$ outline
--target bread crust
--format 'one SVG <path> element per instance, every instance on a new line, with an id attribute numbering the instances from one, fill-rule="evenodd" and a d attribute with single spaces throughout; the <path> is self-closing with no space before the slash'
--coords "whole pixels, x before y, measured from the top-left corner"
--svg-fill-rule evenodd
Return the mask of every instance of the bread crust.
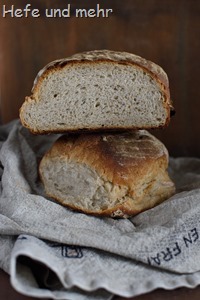
<path id="1" fill-rule="evenodd" d="M 45 130 L 34 129 L 29 126 L 24 119 L 23 115 L 24 109 L 29 102 L 33 101 L 37 101 L 37 94 L 44 79 L 46 77 L 50 74 L 67 67 L 76 64 L 85 64 L 83 63 L 96 64 L 105 63 L 129 65 L 137 67 L 148 73 L 158 84 L 163 95 L 163 106 L 167 114 L 167 116 L 164 124 L 160 126 L 152 127 L 150 128 L 163 128 L 169 125 L 170 119 L 170 112 L 173 111 L 173 107 L 172 102 L 170 98 L 170 94 L 168 78 L 166 74 L 162 68 L 156 64 L 141 57 L 136 55 L 125 52 L 119 52 L 107 50 L 96 50 L 94 51 L 90 51 L 77 54 L 67 58 L 56 60 L 50 63 L 41 70 L 36 77 L 32 90 L 32 94 L 30 97 L 26 97 L 25 101 L 20 109 L 20 117 L 22 124 L 35 134 L 51 133 L 55 132 L 58 133 L 70 131 L 72 132 L 83 129 L 81 128 L 74 129 L 69 128 L 65 128 L 65 130 L 61 131 L 57 129 Z M 109 125 L 109 130 L 141 129 L 146 129 L 150 127 L 143 127 L 141 128 L 132 126 L 128 128 L 120 126 L 120 128 L 116 127 L 111 127 Z M 91 128 L 85 128 L 84 131 L 96 131 L 103 130 L 103 128 L 95 127 Z"/>
<path id="2" fill-rule="evenodd" d="M 154 206 L 172 195 L 175 190 L 174 185 L 170 179 L 166 171 L 168 164 L 168 152 L 163 144 L 148 132 L 143 129 L 138 131 L 128 132 L 120 134 L 95 134 L 95 133 L 84 135 L 66 135 L 59 138 L 50 150 L 45 155 L 40 164 L 39 172 L 47 193 L 51 197 L 55 199 L 63 205 L 79 211 L 95 215 L 118 217 L 129 217 Z M 122 199 L 117 203 L 99 211 L 79 207 L 74 199 L 74 203 L 68 203 L 48 191 L 47 185 L 49 181 L 45 179 L 45 166 L 48 166 L 54 159 L 61 161 L 67 164 L 74 162 L 78 164 L 85 165 L 92 170 L 94 170 L 105 184 L 108 183 L 112 185 L 112 189 L 126 189 L 124 196 L 124 200 Z M 116 192 L 116 199 L 120 194 Z M 78 178 L 75 184 L 79 185 Z"/>
<path id="3" fill-rule="evenodd" d="M 165 87 L 165 88 L 170 96 L 169 89 L 169 84 L 167 75 L 162 68 L 158 65 L 137 55 L 131 53 L 108 50 L 104 49 L 105 50 L 98 50 L 88 51 L 80 53 L 75 54 L 69 57 L 56 60 L 51 62 L 38 72 L 33 85 L 32 92 L 34 92 L 36 86 L 39 80 L 47 73 L 52 70 L 64 68 L 66 65 L 71 64 L 81 63 L 88 62 L 92 63 L 99 62 L 111 62 L 128 65 L 136 65 L 142 68 L 152 75 L 152 76 L 157 78 Z"/>

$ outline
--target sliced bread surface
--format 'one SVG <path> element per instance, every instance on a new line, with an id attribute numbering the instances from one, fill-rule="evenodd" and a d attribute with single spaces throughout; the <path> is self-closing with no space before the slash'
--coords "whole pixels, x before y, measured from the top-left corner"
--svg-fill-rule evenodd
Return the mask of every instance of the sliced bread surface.
<path id="1" fill-rule="evenodd" d="M 47 195 L 53 198 L 63 205 L 82 212 L 99 216 L 124 217 L 129 217 L 153 207 L 168 198 L 174 193 L 175 189 L 174 185 L 167 173 L 168 161 L 168 153 L 164 145 L 152 135 L 143 129 L 138 131 L 116 134 L 99 134 L 65 135 L 58 139 L 52 147 L 44 156 L 40 163 L 39 170 Z"/>
<path id="2" fill-rule="evenodd" d="M 68 58 L 55 61 L 51 63 L 39 72 L 35 80 L 31 96 L 27 97 L 20 110 L 20 118 L 23 125 L 35 133 L 61 132 L 85 130 L 112 130 L 156 128 L 168 125 L 170 118 L 170 111 L 172 107 L 167 76 L 161 67 L 145 59 L 130 53 L 105 50 L 92 51 L 74 55 Z"/>

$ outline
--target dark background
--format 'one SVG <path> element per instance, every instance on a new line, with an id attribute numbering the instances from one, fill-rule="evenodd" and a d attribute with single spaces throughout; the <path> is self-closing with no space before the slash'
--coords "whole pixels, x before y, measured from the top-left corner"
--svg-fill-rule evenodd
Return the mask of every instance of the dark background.
<path id="1" fill-rule="evenodd" d="M 112 8 L 114 12 L 109 18 L 78 18 L 72 17 L 68 19 L 48 19 L 44 17 L 36 18 L 13 18 L 0 16 L 0 102 L 1 118 L 4 123 L 18 117 L 18 111 L 26 95 L 30 95 L 32 84 L 37 73 L 44 65 L 52 60 L 63 57 L 82 51 L 96 49 L 107 49 L 132 52 L 155 62 L 162 66 L 169 76 L 172 100 L 173 99 L 177 114 L 171 121 L 169 127 L 164 130 L 158 130 L 152 132 L 164 142 L 172 156 L 200 156 L 200 82 L 199 78 L 200 62 L 200 0 L 83 0 L 77 1 L 71 0 L 0 0 L 0 11 L 4 3 L 8 7 L 13 4 L 18 8 L 23 8 L 27 3 L 31 3 L 33 7 L 40 9 L 66 7 L 69 2 L 73 8 L 94 8 L 98 2 L 103 8 Z M 169 292 L 161 290 L 134 298 L 143 300 L 148 299 L 156 300 L 161 299 L 199 299 L 200 289 L 190 290 L 184 288 Z M 33 299 L 35 298 L 22 296 L 11 289 L 7 275 L 0 269 L 0 280 L 1 284 L 0 299 Z"/>
<path id="2" fill-rule="evenodd" d="M 177 114 L 171 121 L 169 127 L 163 130 L 156 130 L 152 132 L 164 142 L 172 156 L 200 156 L 200 82 L 199 78 L 200 62 L 200 0 L 106 0 L 102 1 L 88 0 L 73 1 L 57 0 L 34 0 L 30 1 L 20 0 L 0 0 L 1 5 L 0 28 L 0 72 L 1 104 L 1 118 L 4 123 L 18 117 L 18 111 L 26 95 L 30 95 L 32 84 L 37 73 L 44 65 L 52 60 L 64 57 L 82 51 L 96 49 L 107 49 L 131 52 L 137 54 L 155 62 L 162 66 L 169 76 L 171 94 Z M 102 8 L 112 8 L 114 12 L 109 18 L 76 18 L 72 16 L 68 18 L 46 18 L 42 16 L 38 18 L 14 18 L 8 17 L 2 19 L 2 7 L 4 3 L 8 7 L 13 4 L 18 8 L 24 8 L 27 3 L 31 3 L 33 8 L 38 8 L 42 11 L 46 8 L 66 8 L 68 3 L 71 3 L 72 11 L 76 8 L 95 8 L 98 2 Z"/>

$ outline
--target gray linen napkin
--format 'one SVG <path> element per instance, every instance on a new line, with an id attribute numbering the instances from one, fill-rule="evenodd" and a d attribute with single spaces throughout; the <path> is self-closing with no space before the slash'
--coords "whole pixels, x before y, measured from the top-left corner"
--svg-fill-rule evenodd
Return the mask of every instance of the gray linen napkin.
<path id="1" fill-rule="evenodd" d="M 200 159 L 194 158 L 184 158 L 170 159 L 169 171 L 177 186 L 177 193 L 168 200 L 156 207 L 130 219 L 115 220 L 110 218 L 98 218 L 71 211 L 54 202 L 46 197 L 38 175 L 38 163 L 44 153 L 58 136 L 54 135 L 44 136 L 35 136 L 20 125 L 19 120 L 0 128 L 1 147 L 0 156 L 1 165 L 0 214 L 0 267 L 11 274 L 11 281 L 14 287 L 22 293 L 42 298 L 49 297 L 56 299 L 111 299 L 113 294 L 130 297 L 147 292 L 159 287 L 170 289 L 182 286 L 194 287 L 200 283 L 200 227 L 199 223 L 200 209 Z"/>

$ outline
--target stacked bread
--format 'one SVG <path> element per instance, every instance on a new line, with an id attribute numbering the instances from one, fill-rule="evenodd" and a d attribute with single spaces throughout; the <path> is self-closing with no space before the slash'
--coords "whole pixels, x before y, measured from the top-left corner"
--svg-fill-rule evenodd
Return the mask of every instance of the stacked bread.
<path id="1" fill-rule="evenodd" d="M 168 152 L 165 146 L 146 130 L 154 128 L 162 128 L 168 125 L 173 108 L 171 102 L 167 75 L 160 66 L 130 53 L 102 50 L 100 51 L 92 51 L 74 55 L 68 58 L 55 61 L 49 64 L 39 72 L 35 80 L 31 96 L 26 98 L 20 110 L 21 123 L 35 134 L 64 133 L 44 156 L 40 163 L 39 172 L 47 194 L 63 205 L 89 214 L 115 217 L 129 217 L 155 206 L 170 197 L 176 189 L 167 172 L 168 162 Z"/>

